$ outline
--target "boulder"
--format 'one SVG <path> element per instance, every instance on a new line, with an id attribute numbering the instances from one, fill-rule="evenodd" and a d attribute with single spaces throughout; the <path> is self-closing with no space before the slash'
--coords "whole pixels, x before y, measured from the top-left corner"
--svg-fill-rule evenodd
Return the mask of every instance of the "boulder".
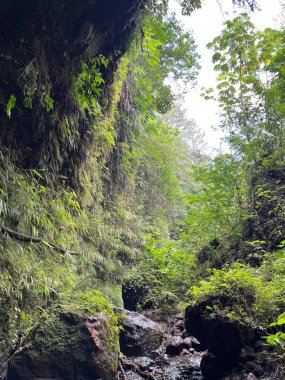
<path id="1" fill-rule="evenodd" d="M 123 353 L 128 356 L 150 356 L 152 352 L 158 348 L 161 344 L 163 337 L 163 332 L 159 324 L 149 319 L 138 313 L 119 308 L 115 308 L 115 312 L 119 317 L 122 324 L 122 330 L 120 334 L 120 348 Z"/>
<path id="2" fill-rule="evenodd" d="M 118 338 L 116 331 L 109 326 L 109 317 L 101 313 L 99 315 L 86 317 L 79 314 L 65 311 L 59 309 L 40 322 L 29 334 L 24 342 L 24 346 L 15 353 L 9 362 L 7 380 L 30 380 L 43 379 L 72 380 L 76 379 L 85 380 L 96 379 L 109 380 L 113 380 L 117 368 L 119 351 Z"/>
<path id="3" fill-rule="evenodd" d="M 176 336 L 169 338 L 165 343 L 166 350 L 166 354 L 176 356 L 174 355 L 179 355 L 182 351 L 184 347 L 183 342 L 183 340 L 181 336 Z"/>
<path id="4" fill-rule="evenodd" d="M 252 345 L 256 339 L 257 335 L 257 332 L 249 327 L 235 320 L 228 319 L 222 312 L 216 312 L 211 308 L 207 307 L 210 305 L 212 306 L 215 301 L 210 299 L 196 304 L 196 305 L 187 307 L 185 313 L 185 326 L 188 333 L 197 337 L 203 347 L 208 349 L 212 356 L 205 356 L 202 360 L 201 366 L 204 367 L 206 372 L 208 373 L 207 367 L 219 365 L 219 372 L 223 373 L 236 365 L 239 360 L 242 348 L 247 345 Z M 213 364 L 215 360 L 217 364 Z M 213 377 L 205 377 L 209 379 Z"/>

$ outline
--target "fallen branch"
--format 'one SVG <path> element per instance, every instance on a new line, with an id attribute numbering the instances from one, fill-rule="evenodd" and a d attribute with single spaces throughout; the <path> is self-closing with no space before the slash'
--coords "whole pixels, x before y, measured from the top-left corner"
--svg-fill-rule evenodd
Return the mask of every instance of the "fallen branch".
<path id="1" fill-rule="evenodd" d="M 124 380 L 128 379 L 127 378 L 121 362 L 120 360 L 119 363 L 119 368 Z"/>
<path id="2" fill-rule="evenodd" d="M 26 235 L 10 229 L 6 227 L 0 225 L 0 229 L 3 234 L 7 233 L 6 234 L 14 238 L 23 242 L 43 243 L 52 248 L 65 255 L 69 254 L 72 255 L 79 255 L 79 253 L 65 249 L 66 248 L 61 247 L 56 244 L 52 242 L 47 241 L 42 238 L 35 237 Z"/>

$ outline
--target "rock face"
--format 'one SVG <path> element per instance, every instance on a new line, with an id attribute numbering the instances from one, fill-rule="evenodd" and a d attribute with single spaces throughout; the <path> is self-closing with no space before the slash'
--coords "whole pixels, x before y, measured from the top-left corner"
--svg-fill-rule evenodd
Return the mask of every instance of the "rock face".
<path id="1" fill-rule="evenodd" d="M 88 1 L 76 0 L 42 1 L 40 5 L 37 0 L 9 1 L 0 1 L 0 64 L 1 68 L 0 83 L 1 112 L 0 117 L 1 128 L 0 133 L 1 143 L 13 150 L 21 167 L 52 167 L 52 171 L 60 170 L 73 172 L 72 167 L 77 167 L 88 158 L 86 147 L 92 143 L 89 128 L 95 121 L 84 119 L 83 123 L 80 107 L 75 101 L 72 89 L 74 79 L 80 72 L 80 61 L 101 55 L 111 58 L 108 68 L 101 69 L 106 88 L 110 85 L 120 57 L 126 50 L 136 26 L 136 22 L 144 4 L 144 0 L 92 0 Z M 13 110 L 11 121 L 4 111 L 12 93 L 16 98 L 16 106 Z M 72 144 L 64 132 L 67 126 L 72 127 L 73 135 Z M 11 128 L 11 125 L 21 125 L 21 128 Z M 60 159 L 56 152 L 60 152 Z M 68 122 L 63 121 L 67 118 Z"/>
<path id="2" fill-rule="evenodd" d="M 285 170 L 284 163 L 274 163 L 274 165 L 267 165 L 259 167 L 252 179 L 252 190 L 254 197 L 254 202 L 253 207 L 255 211 L 253 216 L 247 220 L 244 230 L 243 241 L 264 241 L 261 250 L 254 253 L 260 255 L 262 259 L 265 252 L 274 251 L 284 238 L 285 230 L 284 224 L 285 208 Z M 250 262 L 254 259 L 250 256 L 248 262 Z M 251 251 L 253 249 L 251 245 Z"/>
<path id="3" fill-rule="evenodd" d="M 83 317 L 75 313 L 70 313 L 59 311 L 50 316 L 44 321 L 33 329 L 26 339 L 24 346 L 12 357 L 9 363 L 7 379 L 12 380 L 60 379 L 65 380 L 88 380 L 92 379 L 113 380 L 117 366 L 118 354 L 119 350 L 118 345 L 117 336 L 108 329 L 108 317 L 102 314 L 95 317 Z"/>
<path id="4" fill-rule="evenodd" d="M 120 335 L 120 344 L 121 350 L 125 355 L 132 356 L 150 356 L 150 353 L 155 350 L 158 349 L 162 342 L 163 337 L 163 333 L 161 328 L 159 324 L 149 319 L 138 313 L 125 310 L 124 309 L 116 308 L 115 311 L 119 317 L 122 321 L 122 325 L 123 329 Z"/>
<path id="5" fill-rule="evenodd" d="M 240 356 L 242 347 L 249 345 L 256 339 L 256 332 L 247 327 L 229 319 L 222 315 L 208 310 L 209 300 L 200 303 L 194 306 L 187 306 L 185 313 L 185 327 L 188 332 L 198 338 L 202 345 L 208 348 L 210 353 L 202 358 L 201 365 L 202 372 L 206 379 L 219 379 L 224 372 L 230 369 L 238 363 Z"/>

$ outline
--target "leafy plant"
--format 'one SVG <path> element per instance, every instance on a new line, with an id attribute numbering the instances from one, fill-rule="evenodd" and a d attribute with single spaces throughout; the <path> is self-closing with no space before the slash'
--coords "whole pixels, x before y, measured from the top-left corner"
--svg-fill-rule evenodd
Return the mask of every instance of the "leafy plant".
<path id="1" fill-rule="evenodd" d="M 11 118 L 11 112 L 15 106 L 16 104 L 16 99 L 15 95 L 11 95 L 7 104 L 6 108 L 6 112 L 8 117 Z"/>
<path id="2" fill-rule="evenodd" d="M 277 348 L 278 351 L 283 352 L 284 352 L 285 346 L 285 332 L 281 330 L 273 334 L 270 334 L 264 337 L 265 338 L 267 343 Z M 277 326 L 281 328 L 285 325 L 285 313 L 279 315 L 276 322 L 271 323 L 270 326 L 273 327 Z"/>
<path id="3" fill-rule="evenodd" d="M 92 58 L 88 63 L 81 61 L 81 71 L 75 79 L 73 84 L 75 93 L 78 100 L 84 109 L 88 109 L 93 110 L 96 114 L 100 113 L 100 108 L 98 104 L 98 99 L 102 93 L 103 90 L 102 87 L 105 82 L 101 71 L 101 67 L 107 68 L 109 63 L 108 59 L 102 55 Z"/>

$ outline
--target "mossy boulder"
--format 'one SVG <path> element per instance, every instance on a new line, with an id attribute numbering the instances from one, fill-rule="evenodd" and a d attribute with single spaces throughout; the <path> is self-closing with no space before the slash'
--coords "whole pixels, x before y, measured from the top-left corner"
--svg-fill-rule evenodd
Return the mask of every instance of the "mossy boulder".
<path id="1" fill-rule="evenodd" d="M 54 379 L 75 380 L 96 379 L 113 380 L 118 362 L 119 346 L 117 320 L 106 300 L 97 293 L 88 293 L 80 293 L 76 300 L 84 302 L 58 306 L 54 311 L 33 328 L 26 338 L 23 347 L 18 350 L 10 360 L 8 370 L 8 380 Z M 91 304 L 86 308 L 88 300 Z"/>

